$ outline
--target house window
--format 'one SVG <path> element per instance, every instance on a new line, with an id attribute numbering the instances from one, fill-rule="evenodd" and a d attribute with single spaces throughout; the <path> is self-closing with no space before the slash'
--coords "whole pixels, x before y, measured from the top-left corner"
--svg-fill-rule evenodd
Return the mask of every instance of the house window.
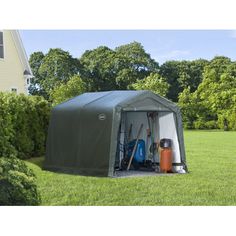
<path id="1" fill-rule="evenodd" d="M 2 58 L 4 58 L 4 52 L 3 39 L 3 33 L 4 32 L 0 31 L 0 58 L 4 59 Z"/>
<path id="2" fill-rule="evenodd" d="M 11 92 L 17 93 L 17 88 L 11 88 Z"/>

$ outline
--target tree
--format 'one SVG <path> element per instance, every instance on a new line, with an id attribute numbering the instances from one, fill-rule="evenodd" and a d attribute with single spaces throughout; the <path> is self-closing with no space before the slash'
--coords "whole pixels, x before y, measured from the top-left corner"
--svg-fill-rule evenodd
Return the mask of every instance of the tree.
<path id="1" fill-rule="evenodd" d="M 169 86 L 169 85 L 159 74 L 155 73 L 151 73 L 149 76 L 142 80 L 137 80 L 136 83 L 132 84 L 130 87 L 136 90 L 149 90 L 153 92 L 162 96 L 166 96 Z"/>
<path id="2" fill-rule="evenodd" d="M 204 69 L 203 79 L 198 88 L 193 94 L 189 91 L 185 91 L 180 95 L 179 100 L 179 105 L 182 107 L 184 119 L 196 128 L 214 128 L 219 127 L 225 129 L 223 130 L 234 129 L 236 126 L 236 119 L 232 117 L 235 115 L 236 87 L 236 62 L 232 63 L 230 59 L 226 57 L 214 57 Z"/>
<path id="3" fill-rule="evenodd" d="M 179 99 L 178 104 L 181 108 L 181 112 L 182 114 L 184 127 L 190 129 L 194 128 L 194 122 L 197 118 L 197 111 L 196 106 L 198 106 L 198 103 L 197 103 L 193 93 L 190 92 L 190 88 L 189 87 L 185 89 L 184 89 L 182 93 L 179 94 Z"/>
<path id="4" fill-rule="evenodd" d="M 178 105 L 180 106 L 183 118 L 184 127 L 188 129 L 210 129 L 217 128 L 216 120 L 217 116 L 214 112 L 211 111 L 207 105 L 204 100 L 201 100 L 197 91 L 191 93 L 189 86 L 188 88 L 184 89 L 182 93 L 179 94 L 179 98 Z"/>
<path id="5" fill-rule="evenodd" d="M 116 60 L 115 62 L 117 70 L 118 71 L 116 80 L 118 85 L 119 89 L 127 89 L 127 85 L 128 86 L 133 83 L 137 80 L 141 80 L 145 78 L 151 74 L 149 73 L 158 73 L 159 71 L 159 65 L 155 60 L 151 58 L 150 54 L 146 53 L 143 47 L 140 43 L 136 42 L 132 42 L 132 43 L 120 46 L 115 49 L 116 55 Z"/>
<path id="6" fill-rule="evenodd" d="M 167 96 L 167 98 L 175 102 L 179 101 L 178 100 L 178 95 L 180 92 L 180 87 L 178 77 L 179 79 L 179 71 L 178 67 L 179 63 L 178 61 L 168 61 L 161 65 L 160 69 L 160 73 L 161 77 L 166 78 L 167 81 L 170 85 L 169 91 L 168 92 L 166 96 Z"/>
<path id="7" fill-rule="evenodd" d="M 53 101 L 53 105 L 56 105 L 69 99 L 73 97 L 77 96 L 86 91 L 86 85 L 78 75 L 74 75 L 66 84 L 62 84 L 56 88 L 55 88 L 51 94 L 51 96 Z"/>
<path id="8" fill-rule="evenodd" d="M 203 59 L 198 59 L 200 60 L 186 61 L 181 61 L 179 65 L 179 77 L 178 79 L 181 90 L 185 89 L 189 87 L 191 92 L 193 92 L 197 89 L 203 78 L 203 72 L 206 65 L 208 65 L 208 61 Z"/>
<path id="9" fill-rule="evenodd" d="M 193 92 L 197 89 L 203 78 L 203 72 L 205 67 L 208 63 L 208 61 L 207 60 L 199 59 L 200 60 L 186 61 L 168 61 L 162 65 L 161 64 L 160 71 L 160 75 L 165 78 L 170 85 L 169 92 L 168 90 L 167 98 L 177 103 L 179 94 L 185 89 L 189 88 L 191 93 L 192 92 Z"/>
<path id="10" fill-rule="evenodd" d="M 179 98 L 178 105 L 180 106 L 183 118 L 184 127 L 188 129 L 193 129 L 198 128 L 196 129 L 209 128 L 214 128 L 214 124 L 208 122 L 211 122 L 213 116 L 211 111 L 206 107 L 204 102 L 200 99 L 198 94 L 196 91 L 192 93 L 191 94 L 190 87 L 189 87 L 182 90 L 184 91 L 179 94 Z"/>
<path id="11" fill-rule="evenodd" d="M 129 44 L 118 47 L 112 50 L 107 47 L 102 46 L 97 48 L 93 50 L 88 50 L 83 54 L 79 60 L 80 62 L 80 73 L 82 80 L 86 82 L 89 91 L 100 91 L 104 90 L 127 89 L 128 86 L 133 83 L 138 79 L 143 79 L 148 76 L 152 72 L 157 72 L 159 68 L 158 64 L 147 54 L 140 43 L 134 42 Z"/>
<path id="12" fill-rule="evenodd" d="M 83 54 L 79 60 L 80 62 L 80 75 L 82 79 L 86 82 L 87 88 L 90 91 L 111 90 L 116 88 L 116 83 L 115 79 L 116 77 L 116 73 L 114 65 L 115 56 L 115 52 L 107 47 L 103 46 L 102 46 L 92 50 L 88 50 Z"/>
<path id="13" fill-rule="evenodd" d="M 72 57 L 69 53 L 58 48 L 50 49 L 48 53 L 44 55 L 40 52 L 35 53 L 30 56 L 30 65 L 32 66 L 34 74 L 36 78 L 31 88 L 31 94 L 39 93 L 48 99 L 50 93 L 55 87 L 67 82 L 72 75 L 78 74 L 79 66 L 78 60 Z"/>
<path id="14" fill-rule="evenodd" d="M 221 57 L 217 57 L 212 60 L 210 65 L 206 69 L 204 75 L 204 79 L 203 83 L 199 87 L 199 93 L 201 93 L 202 100 L 207 98 L 209 109 L 210 109 L 217 114 L 219 126 L 225 130 L 227 130 L 234 127 L 233 120 L 231 116 L 235 110 L 235 104 L 234 100 L 236 99 L 236 62 L 232 63 L 229 58 Z M 203 89 L 207 87 L 207 89 Z"/>
<path id="15" fill-rule="evenodd" d="M 42 63 L 43 59 L 46 56 L 41 52 L 34 52 L 34 53 L 30 55 L 29 63 L 32 70 L 34 77 L 31 82 L 31 84 L 29 87 L 29 93 L 32 95 L 40 95 L 46 97 L 47 95 L 44 89 L 40 86 L 42 78 L 39 73 L 39 69 Z"/>
<path id="16" fill-rule="evenodd" d="M 231 89 L 234 85 L 229 82 L 232 80 L 232 77 L 234 81 L 234 77 L 230 76 L 230 74 L 233 68 L 231 65 L 232 64 L 229 58 L 225 57 L 215 57 L 214 59 L 210 61 L 209 65 L 206 66 L 203 75 L 203 79 L 202 83 L 198 86 L 197 92 L 202 100 L 204 101 L 209 109 L 216 113 L 219 109 L 223 108 L 222 104 L 222 97 L 225 92 L 227 92 L 226 89 Z"/>

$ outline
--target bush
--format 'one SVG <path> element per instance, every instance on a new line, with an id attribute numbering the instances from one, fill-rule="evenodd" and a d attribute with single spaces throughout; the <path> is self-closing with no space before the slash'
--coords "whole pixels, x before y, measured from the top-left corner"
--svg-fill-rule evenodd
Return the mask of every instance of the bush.
<path id="1" fill-rule="evenodd" d="M 33 150 L 33 143 L 31 139 L 29 134 L 31 131 L 29 125 L 30 127 L 30 122 L 32 122 L 33 121 L 29 119 L 30 107 L 31 104 L 29 98 L 22 94 L 18 95 L 14 94 L 8 94 L 10 103 L 8 108 L 10 112 L 14 134 L 10 141 L 17 151 L 17 156 L 22 159 L 29 157 Z"/>
<path id="2" fill-rule="evenodd" d="M 7 156 L 16 155 L 17 153 L 16 149 L 15 148 L 13 144 L 12 146 L 11 140 L 14 136 L 14 132 L 12 120 L 12 117 L 9 110 L 9 103 L 10 105 L 9 97 L 4 93 L 0 93 L 0 156 Z"/>
<path id="3" fill-rule="evenodd" d="M 41 97 L 37 96 L 27 96 L 22 94 L 18 95 L 11 93 L 5 93 L 1 92 L 0 95 L 0 156 L 16 156 L 23 160 L 32 156 L 40 155 L 44 154 L 45 150 L 45 143 L 49 117 L 50 107 L 47 101 Z"/>
<path id="4" fill-rule="evenodd" d="M 40 197 L 37 191 L 36 180 L 34 173 L 29 169 L 23 161 L 13 157 L 11 158 L 0 158 L 0 205 L 39 205 L 41 201 Z"/>
<path id="5" fill-rule="evenodd" d="M 206 129 L 218 129 L 219 128 L 217 124 L 217 121 L 213 120 L 205 122 L 205 125 Z"/>
<path id="6" fill-rule="evenodd" d="M 207 121 L 200 119 L 194 122 L 194 128 L 197 129 L 217 129 L 217 127 L 218 129 L 217 122 L 213 120 Z"/>
<path id="7" fill-rule="evenodd" d="M 230 130 L 234 130 L 235 132 L 236 128 L 236 109 L 234 110 L 232 110 L 230 115 L 229 116 L 229 128 Z"/>
<path id="8" fill-rule="evenodd" d="M 33 141 L 34 145 L 33 153 L 30 155 L 34 156 L 38 156 L 46 154 L 45 153 L 45 145 L 47 134 L 49 119 L 50 113 L 50 109 L 51 109 L 47 101 L 41 97 L 37 96 L 33 96 L 29 98 L 31 98 L 32 106 L 32 111 L 29 115 L 31 120 L 30 127 L 31 132 L 30 133 L 31 140 Z"/>
<path id="9" fill-rule="evenodd" d="M 224 131 L 232 130 L 236 130 L 236 107 L 230 110 L 225 111 L 221 114 L 218 115 L 218 125 L 220 128 L 226 130 Z"/>

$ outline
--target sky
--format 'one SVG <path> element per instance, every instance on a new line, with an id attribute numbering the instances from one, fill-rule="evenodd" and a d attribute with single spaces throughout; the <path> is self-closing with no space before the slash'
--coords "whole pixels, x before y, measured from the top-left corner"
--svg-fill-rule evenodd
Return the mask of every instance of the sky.
<path id="1" fill-rule="evenodd" d="M 20 34 L 28 57 L 35 51 L 41 51 L 46 54 L 50 48 L 60 48 L 64 50 L 69 51 L 72 56 L 78 58 L 87 50 L 94 49 L 99 46 L 107 46 L 112 49 L 118 46 L 135 41 L 140 42 L 143 46 L 146 52 L 150 54 L 152 58 L 161 64 L 168 60 L 192 60 L 201 58 L 209 60 L 217 55 L 221 55 L 229 57 L 233 60 L 236 60 L 236 31 L 231 30 L 20 30 Z"/>

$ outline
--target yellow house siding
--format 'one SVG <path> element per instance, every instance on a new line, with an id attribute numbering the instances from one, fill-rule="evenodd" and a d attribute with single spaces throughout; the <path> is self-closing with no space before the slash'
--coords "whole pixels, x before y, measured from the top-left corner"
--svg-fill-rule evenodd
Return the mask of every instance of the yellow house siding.
<path id="1" fill-rule="evenodd" d="M 4 59 L 0 59 L 0 91 L 11 91 L 11 88 L 17 88 L 17 93 L 27 93 L 26 87 L 25 84 L 25 79 L 23 73 L 24 73 L 24 69 L 19 56 L 10 30 L 5 30 L 3 31 L 4 49 Z"/>

